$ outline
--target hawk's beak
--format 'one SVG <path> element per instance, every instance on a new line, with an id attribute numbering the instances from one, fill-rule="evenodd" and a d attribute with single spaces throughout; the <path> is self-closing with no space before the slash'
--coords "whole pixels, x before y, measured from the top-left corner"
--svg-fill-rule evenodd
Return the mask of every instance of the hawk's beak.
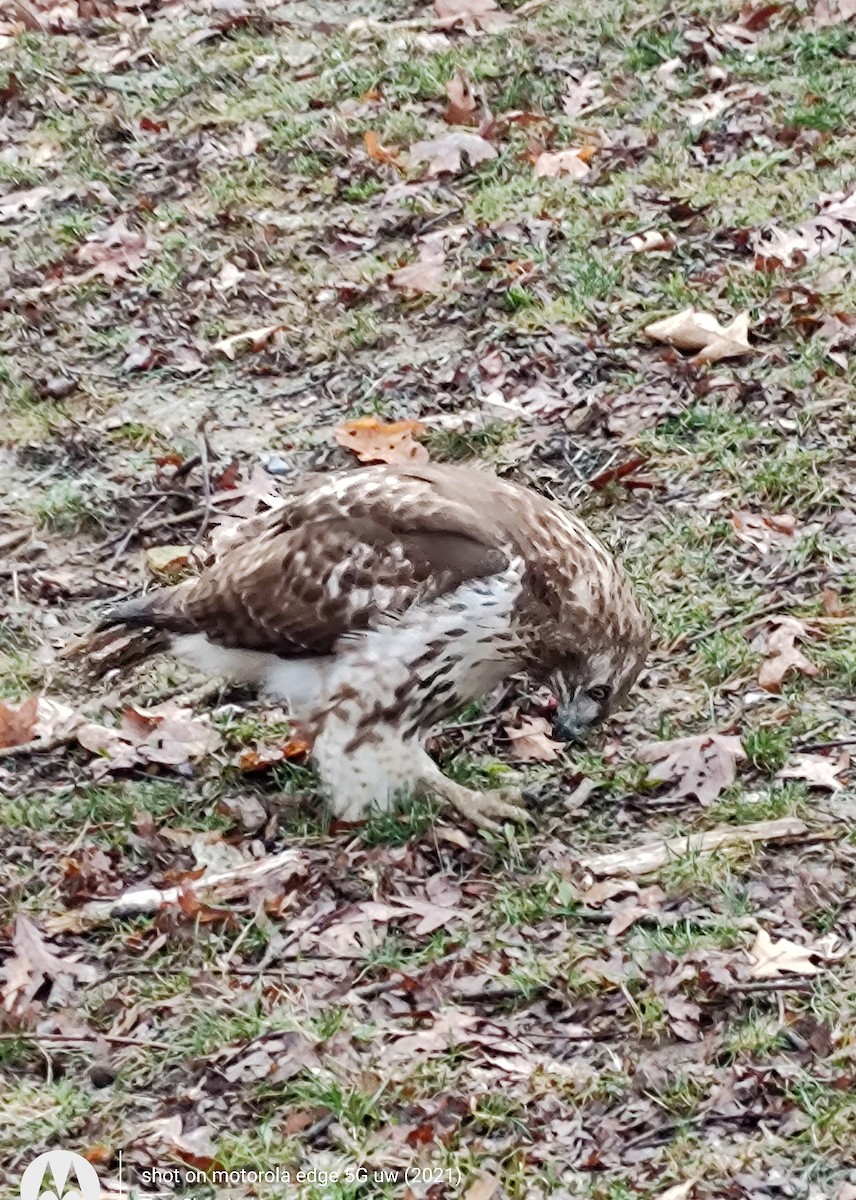
<path id="1" fill-rule="evenodd" d="M 580 721 L 572 706 L 564 708 L 560 707 L 556 710 L 553 720 L 553 734 L 559 740 L 565 742 L 577 742 L 582 740 L 588 731 L 588 726 Z"/>

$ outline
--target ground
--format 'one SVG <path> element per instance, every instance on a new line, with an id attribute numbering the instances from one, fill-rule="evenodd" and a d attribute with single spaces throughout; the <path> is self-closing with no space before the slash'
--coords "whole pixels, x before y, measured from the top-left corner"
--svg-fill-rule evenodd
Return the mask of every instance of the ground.
<path id="1" fill-rule="evenodd" d="M 846 745 L 856 743 L 854 615 L 853 223 L 856 27 L 843 0 L 758 7 L 645 0 L 468 5 L 457 23 L 418 0 L 276 5 L 82 1 L 53 8 L 13 3 L 0 24 L 0 334 L 5 494 L 0 521 L 0 685 L 10 703 L 44 693 L 108 726 L 124 704 L 173 703 L 199 683 L 163 658 L 97 676 L 63 651 L 106 603 L 189 561 L 220 527 L 208 503 L 212 489 L 250 503 L 305 472 L 355 462 L 333 431 L 354 416 L 419 420 L 434 460 L 478 458 L 575 506 L 624 558 L 653 617 L 657 643 L 630 709 L 586 744 L 549 762 L 515 762 L 509 705 L 538 716 L 544 698 L 520 686 L 446 729 L 432 748 L 461 779 L 499 783 L 518 773 L 532 788 L 532 825 L 482 835 L 414 802 L 360 827 L 332 827 L 289 730 L 252 698 L 197 694 L 191 705 L 221 739 L 213 752 L 119 769 L 70 740 L 0 758 L 0 954 L 6 981 L 0 1033 L 2 1196 L 17 1196 L 21 1171 L 36 1154 L 57 1145 L 87 1155 L 113 1195 L 120 1169 L 151 1195 L 153 1167 L 180 1173 L 160 1189 L 190 1195 L 561 1197 L 854 1197 L 853 781 Z M 645 334 L 648 325 L 692 307 L 727 324 L 747 314 L 751 349 L 721 342 L 706 357 Z M 201 899 L 187 889 L 205 862 L 230 868 L 289 850 L 288 863 L 264 882 Z M 707 854 L 684 839 L 645 875 L 636 848 L 665 838 L 787 818 Z M 91 898 L 185 882 L 180 898 L 150 914 L 85 918 Z M 187 1170 L 290 1171 L 289 1184 L 192 1182 Z M 731 741 L 695 743 L 652 766 L 650 744 L 715 733 Z M 480 137 L 458 164 L 419 142 Z M 630 851 L 629 878 L 585 861 L 607 851 Z"/>

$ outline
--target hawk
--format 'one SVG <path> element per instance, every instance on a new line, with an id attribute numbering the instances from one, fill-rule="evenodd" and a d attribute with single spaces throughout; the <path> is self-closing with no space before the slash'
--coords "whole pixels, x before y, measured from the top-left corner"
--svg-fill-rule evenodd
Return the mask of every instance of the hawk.
<path id="1" fill-rule="evenodd" d="M 418 465 L 360 468 L 311 478 L 272 512 L 244 523 L 218 560 L 197 577 L 117 606 L 100 625 L 150 626 L 169 635 L 173 651 L 206 672 L 256 686 L 285 703 L 309 730 L 316 763 L 335 816 L 357 820 L 374 804 L 387 809 L 402 790 L 433 793 L 480 826 L 496 827 L 495 818 L 524 818 L 515 790 L 476 792 L 445 777 L 422 744 L 433 728 L 519 671 L 550 687 L 557 699 L 555 734 L 567 741 L 616 709 L 625 699 L 644 662 L 649 645 L 649 623 L 621 567 L 578 518 L 533 491 L 472 466 Z"/>

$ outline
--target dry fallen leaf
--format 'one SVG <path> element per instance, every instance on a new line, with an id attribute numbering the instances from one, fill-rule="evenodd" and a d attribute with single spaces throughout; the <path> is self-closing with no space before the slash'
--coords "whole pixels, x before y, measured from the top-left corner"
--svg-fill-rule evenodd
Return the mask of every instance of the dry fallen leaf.
<path id="1" fill-rule="evenodd" d="M 792 757 L 778 773 L 776 778 L 804 780 L 814 787 L 835 791 L 843 790 L 844 784 L 836 777 L 849 767 L 850 759 L 846 753 L 837 759 L 816 754 L 798 754 Z"/>
<path id="2" fill-rule="evenodd" d="M 803 266 L 808 262 L 817 258 L 838 253 L 853 240 L 851 231 L 842 221 L 833 216 L 822 214 L 788 230 L 773 224 L 760 229 L 753 239 L 755 269 L 766 272 Z"/>
<path id="3" fill-rule="evenodd" d="M 673 316 L 653 323 L 645 327 L 644 333 L 649 337 L 684 350 L 696 350 L 696 361 L 716 361 L 749 353 L 751 349 L 748 339 L 748 313 L 740 314 L 727 326 L 722 326 L 712 315 L 688 308 Z"/>
<path id="4" fill-rule="evenodd" d="M 424 432 L 424 427 L 420 422 L 413 420 L 386 423 L 373 416 L 365 416 L 346 422 L 334 431 L 334 437 L 338 444 L 353 452 L 362 463 L 403 463 L 426 462 L 429 457 L 427 449 L 420 443 L 414 440 L 415 436 Z"/>
<path id="5" fill-rule="evenodd" d="M 676 240 L 670 232 L 651 229 L 627 237 L 627 246 L 633 254 L 641 253 L 668 254 L 674 250 L 677 244 Z"/>
<path id="6" fill-rule="evenodd" d="M 796 531 L 796 519 L 792 514 L 786 513 L 779 514 L 755 513 L 745 510 L 735 510 L 731 515 L 732 526 L 738 539 L 747 544 L 755 546 L 761 553 L 766 553 L 776 544 L 787 545 Z"/>
<path id="7" fill-rule="evenodd" d="M 676 1184 L 659 1194 L 655 1200 L 686 1200 L 692 1191 L 698 1181 L 695 1177 L 684 1182 Z"/>
<path id="8" fill-rule="evenodd" d="M 13 191 L 0 198 L 0 222 L 17 220 L 24 214 L 38 211 L 49 197 L 53 194 L 53 188 L 46 186 L 39 186 L 28 190 Z"/>
<path id="9" fill-rule="evenodd" d="M 92 984 L 99 974 L 94 966 L 58 955 L 47 945 L 37 927 L 24 914 L 17 914 L 12 942 L 14 954 L 6 962 L 0 973 L 2 980 L 2 1007 L 8 1013 L 22 1015 L 47 979 L 53 984 L 53 1003 L 67 1004 L 71 999 L 72 985 Z"/>
<path id="10" fill-rule="evenodd" d="M 851 21 L 856 17 L 856 0 L 817 0 L 811 15 L 803 18 L 803 24 L 806 28 L 813 29 L 824 28 Z"/>
<path id="11" fill-rule="evenodd" d="M 681 57 L 674 57 L 661 63 L 654 73 L 655 77 L 670 91 L 678 90 L 680 83 L 674 78 L 677 72 L 684 69 L 686 65 Z"/>
<path id="12" fill-rule="evenodd" d="M 723 92 L 714 92 L 688 100 L 684 114 L 691 128 L 695 128 L 714 119 L 736 102 L 736 97 L 732 97 Z"/>
<path id="13" fill-rule="evenodd" d="M 674 786 L 667 795 L 673 799 L 694 795 L 703 806 L 710 803 L 736 778 L 736 762 L 746 757 L 739 737 L 708 732 L 699 735 L 643 745 L 637 752 L 637 757 L 643 762 L 656 764 L 648 773 L 649 782 L 672 782 Z"/>
<path id="14" fill-rule="evenodd" d="M 34 740 L 38 708 L 38 697 L 33 696 L 17 705 L 0 701 L 0 747 L 4 748 L 22 745 Z"/>
<path id="15" fill-rule="evenodd" d="M 483 1173 L 470 1185 L 464 1195 L 462 1200 L 493 1200 L 499 1187 L 500 1181 L 498 1177 L 489 1173 Z"/>
<path id="16" fill-rule="evenodd" d="M 0 748 L 7 748 L 26 744 L 30 742 L 53 742 L 71 734 L 80 717 L 71 707 L 43 696 L 33 696 L 17 704 L 0 701 Z"/>
<path id="17" fill-rule="evenodd" d="M 817 948 L 810 946 L 804 946 L 785 938 L 774 941 L 766 930 L 759 929 L 754 943 L 749 953 L 754 962 L 749 973 L 754 979 L 771 978 L 789 974 L 812 975 L 819 974 L 821 969 L 812 960 L 812 955 L 817 954 Z"/>
<path id="18" fill-rule="evenodd" d="M 458 71 L 448 83 L 446 89 L 448 103 L 442 117 L 446 123 L 452 125 L 478 125 L 478 104 L 472 92 L 471 86 L 466 76 L 462 71 Z"/>
<path id="19" fill-rule="evenodd" d="M 462 155 L 467 158 L 472 168 L 482 162 L 497 157 L 497 150 L 479 134 L 456 131 L 435 139 L 417 142 L 411 146 L 409 153 L 409 162 L 414 165 L 427 160 L 429 164 L 425 176 L 429 178 L 445 173 L 458 174 L 462 169 Z"/>
<path id="20" fill-rule="evenodd" d="M 187 567 L 192 547 L 188 545 L 163 545 L 150 547 L 145 552 L 145 560 L 146 566 L 150 573 L 157 578 L 171 578 L 177 576 Z"/>
<path id="21" fill-rule="evenodd" d="M 434 23 L 437 28 L 447 29 L 459 24 L 467 32 L 472 34 L 481 31 L 487 33 L 496 32 L 510 23 L 513 19 L 511 15 L 502 11 L 494 0 L 434 0 L 433 8 L 437 18 Z"/>
<path id="22" fill-rule="evenodd" d="M 147 257 L 160 249 L 159 244 L 147 233 L 141 233 L 128 229 L 121 216 L 102 234 L 91 236 L 78 250 L 76 255 L 78 262 L 91 264 L 89 269 L 76 279 L 76 283 L 82 283 L 101 275 L 111 287 L 119 279 L 128 277 L 142 268 Z"/>
<path id="23" fill-rule="evenodd" d="M 572 117 L 580 115 L 602 105 L 604 97 L 602 78 L 597 72 L 587 72 L 578 82 L 571 79 L 567 83 L 561 102 L 565 115 Z"/>
<path id="24" fill-rule="evenodd" d="M 400 290 L 421 293 L 440 294 L 443 289 L 445 255 L 439 247 L 423 247 L 419 260 L 393 272 L 389 281 L 391 286 Z"/>
<path id="25" fill-rule="evenodd" d="M 138 764 L 154 764 L 180 766 L 215 750 L 220 745 L 220 737 L 211 727 L 208 715 L 195 715 L 192 710 L 168 701 L 145 710 L 130 706 L 126 707 L 118 726 L 110 727 L 91 722 L 84 723 L 75 731 L 79 744 L 99 756 L 91 766 L 92 773 L 97 779 L 115 770 L 126 770 Z"/>
<path id="26" fill-rule="evenodd" d="M 598 908 L 608 901 L 620 895 L 638 894 L 639 886 L 633 880 L 623 879 L 608 879 L 593 884 L 578 896 L 579 902 L 589 908 Z"/>
<path id="27" fill-rule="evenodd" d="M 823 587 L 821 594 L 822 607 L 825 615 L 831 617 L 841 617 L 847 615 L 847 610 L 841 599 L 840 595 L 836 589 L 829 587 Z"/>
<path id="28" fill-rule="evenodd" d="M 372 160 L 387 165 L 398 166 L 397 158 L 398 152 L 398 146 L 383 146 L 379 141 L 377 135 L 374 131 L 370 130 L 364 133 L 364 145 L 369 156 Z"/>
<path id="29" fill-rule="evenodd" d="M 310 742 L 299 736 L 289 738 L 282 746 L 263 746 L 256 749 L 245 748 L 233 759 L 233 763 L 242 770 L 249 772 L 262 771 L 279 762 L 302 759 L 308 754 L 311 748 Z"/>
<path id="30" fill-rule="evenodd" d="M 771 623 L 774 627 L 767 638 L 767 651 L 768 657 L 761 666 L 758 679 L 759 684 L 764 690 L 774 693 L 780 692 L 785 676 L 793 669 L 804 675 L 812 677 L 819 673 L 819 669 L 795 644 L 797 639 L 804 639 L 808 632 L 803 622 L 791 617 L 775 618 Z"/>
<path id="31" fill-rule="evenodd" d="M 240 348 L 242 353 L 251 350 L 255 352 L 260 350 L 269 344 L 285 327 L 281 322 L 271 325 L 241 332 L 222 339 L 212 346 L 213 350 L 221 353 L 230 360 L 234 360 Z"/>
<path id="32" fill-rule="evenodd" d="M 569 149 L 553 153 L 543 152 L 538 155 L 533 164 L 533 174 L 535 178 L 550 178 L 562 175 L 569 175 L 576 180 L 582 180 L 591 172 L 587 159 L 591 157 L 591 148 L 585 147 L 576 149 Z"/>
<path id="33" fill-rule="evenodd" d="M 644 906 L 636 904 L 631 902 L 616 910 L 606 929 L 606 936 L 610 938 L 617 938 L 642 918 L 650 915 L 650 910 Z"/>
<path id="34" fill-rule="evenodd" d="M 213 281 L 213 285 L 216 290 L 222 293 L 228 292 L 235 288 L 246 273 L 231 262 L 227 260 L 222 265 L 219 274 Z"/>
<path id="35" fill-rule="evenodd" d="M 504 730 L 511 743 L 511 753 L 513 758 L 519 761 L 536 761 L 549 762 L 555 760 L 563 749 L 563 745 L 552 738 L 552 726 L 544 717 L 523 717 L 518 727 L 505 725 Z"/>

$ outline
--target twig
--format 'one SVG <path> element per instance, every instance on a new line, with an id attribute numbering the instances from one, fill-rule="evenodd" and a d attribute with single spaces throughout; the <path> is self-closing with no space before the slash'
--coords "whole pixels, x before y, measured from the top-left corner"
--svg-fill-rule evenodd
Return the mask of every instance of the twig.
<path id="1" fill-rule="evenodd" d="M 44 563 L 32 563 L 30 564 L 12 564 L 0 566 L 0 578 L 14 578 L 23 574 L 31 574 L 41 570 L 46 570 L 48 569 Z"/>
<path id="2" fill-rule="evenodd" d="M 96 1032 L 88 1035 L 84 1034 L 40 1033 L 32 1031 L 19 1031 L 21 1032 L 0 1033 L 0 1041 L 12 1041 L 21 1038 L 37 1042 L 75 1042 L 88 1043 L 102 1039 L 112 1044 L 132 1046 L 142 1049 L 155 1049 L 170 1051 L 175 1049 L 170 1044 L 157 1041 L 142 1041 L 129 1037 Z"/>
<path id="3" fill-rule="evenodd" d="M 197 466 L 201 464 L 202 460 L 198 453 L 187 458 L 177 467 L 169 478 L 169 483 L 174 483 L 187 475 Z"/>
<path id="4" fill-rule="evenodd" d="M 756 623 L 783 610 L 793 607 L 794 600 L 785 600 L 747 613 L 738 614 L 732 617 L 716 622 L 707 629 L 697 634 L 688 636 L 680 635 L 669 647 L 670 652 L 684 647 L 691 648 L 701 641 L 742 623 L 749 625 Z"/>
<path id="5" fill-rule="evenodd" d="M 802 990 L 810 988 L 812 984 L 812 980 L 808 978 L 793 978 L 789 979 L 763 980 L 736 983 L 725 990 L 727 995 L 746 993 L 760 993 L 768 991 L 776 992 L 794 990 Z"/>
<path id="6" fill-rule="evenodd" d="M 317 1121 L 306 1130 L 302 1136 L 307 1140 L 311 1140 L 327 1130 L 334 1120 L 334 1113 L 331 1111 Z"/>
<path id="7" fill-rule="evenodd" d="M 152 964 L 144 968 L 120 968 L 109 972 L 99 977 L 94 986 L 113 980 L 142 976 L 150 977 L 154 975 L 192 975 L 199 976 L 207 973 L 214 977 L 224 976 L 250 977 L 271 976 L 286 974 L 286 966 L 232 966 L 222 968 L 209 964 L 179 967 L 171 966 L 160 966 Z M 299 952 L 292 955 L 277 954 L 277 961 L 284 964 L 305 962 L 355 962 L 362 961 L 363 956 L 358 954 L 318 954 L 307 952 Z"/>
<path id="8" fill-rule="evenodd" d="M 202 504 L 190 509 L 183 513 L 170 515 L 152 522 L 148 522 L 139 526 L 139 532 L 148 533 L 165 527 L 169 527 L 186 523 L 200 516 L 204 516 L 208 511 L 209 505 Z M 225 492 L 222 496 L 212 495 L 210 499 L 210 505 L 232 502 L 240 497 L 233 492 Z"/>
<path id="9" fill-rule="evenodd" d="M 207 506 L 201 505 L 187 510 L 183 513 L 175 514 L 139 525 L 139 533 L 149 533 L 160 529 L 184 524 L 204 515 L 207 510 Z"/>
<path id="10" fill-rule="evenodd" d="M 33 32 L 44 32 L 45 28 L 37 14 L 22 0 L 8 0 L 8 4 L 14 14 L 27 29 Z"/>
<path id="11" fill-rule="evenodd" d="M 48 919 L 44 926 L 54 932 L 65 932 L 70 929 L 77 931 L 90 928 L 104 921 L 132 915 L 152 914 L 178 902 L 183 893 L 190 893 L 210 902 L 228 900 L 266 884 L 280 872 L 303 874 L 306 869 L 306 860 L 301 851 L 290 847 L 277 854 L 207 874 L 191 882 L 185 881 L 182 885 L 161 889 L 149 886 L 133 888 L 119 896 L 104 900 L 92 900 L 82 907 Z"/>
<path id="12" fill-rule="evenodd" d="M 167 497 L 163 494 L 155 500 L 128 529 L 120 539 L 107 568 L 108 572 L 112 570 L 134 536 L 139 534 L 146 519 L 157 510 Z"/>
<path id="13" fill-rule="evenodd" d="M 752 843 L 803 837 L 809 832 L 806 824 L 797 818 L 785 817 L 735 826 L 723 826 L 701 833 L 692 833 L 608 853 L 580 857 L 578 861 L 582 868 L 599 876 L 641 876 L 657 871 L 674 859 L 689 854 L 710 853 L 717 850 Z"/>
<path id="14" fill-rule="evenodd" d="M 493 713 L 469 721 L 456 723 L 443 726 L 437 733 L 445 734 L 482 726 L 498 721 L 500 717 L 499 713 Z"/>
<path id="15" fill-rule="evenodd" d="M 797 743 L 792 746 L 792 750 L 799 752 L 811 752 L 829 749 L 856 745 L 856 738 L 850 738 L 846 739 L 838 739 L 825 742 L 817 742 Z"/>
<path id="16" fill-rule="evenodd" d="M 200 443 L 199 459 L 202 467 L 204 511 L 203 521 L 198 528 L 191 544 L 195 547 L 204 535 L 210 523 L 212 493 L 210 471 L 210 460 L 212 456 L 206 428 L 206 423 L 212 416 L 209 410 L 200 420 L 196 430 L 200 436 Z"/>

